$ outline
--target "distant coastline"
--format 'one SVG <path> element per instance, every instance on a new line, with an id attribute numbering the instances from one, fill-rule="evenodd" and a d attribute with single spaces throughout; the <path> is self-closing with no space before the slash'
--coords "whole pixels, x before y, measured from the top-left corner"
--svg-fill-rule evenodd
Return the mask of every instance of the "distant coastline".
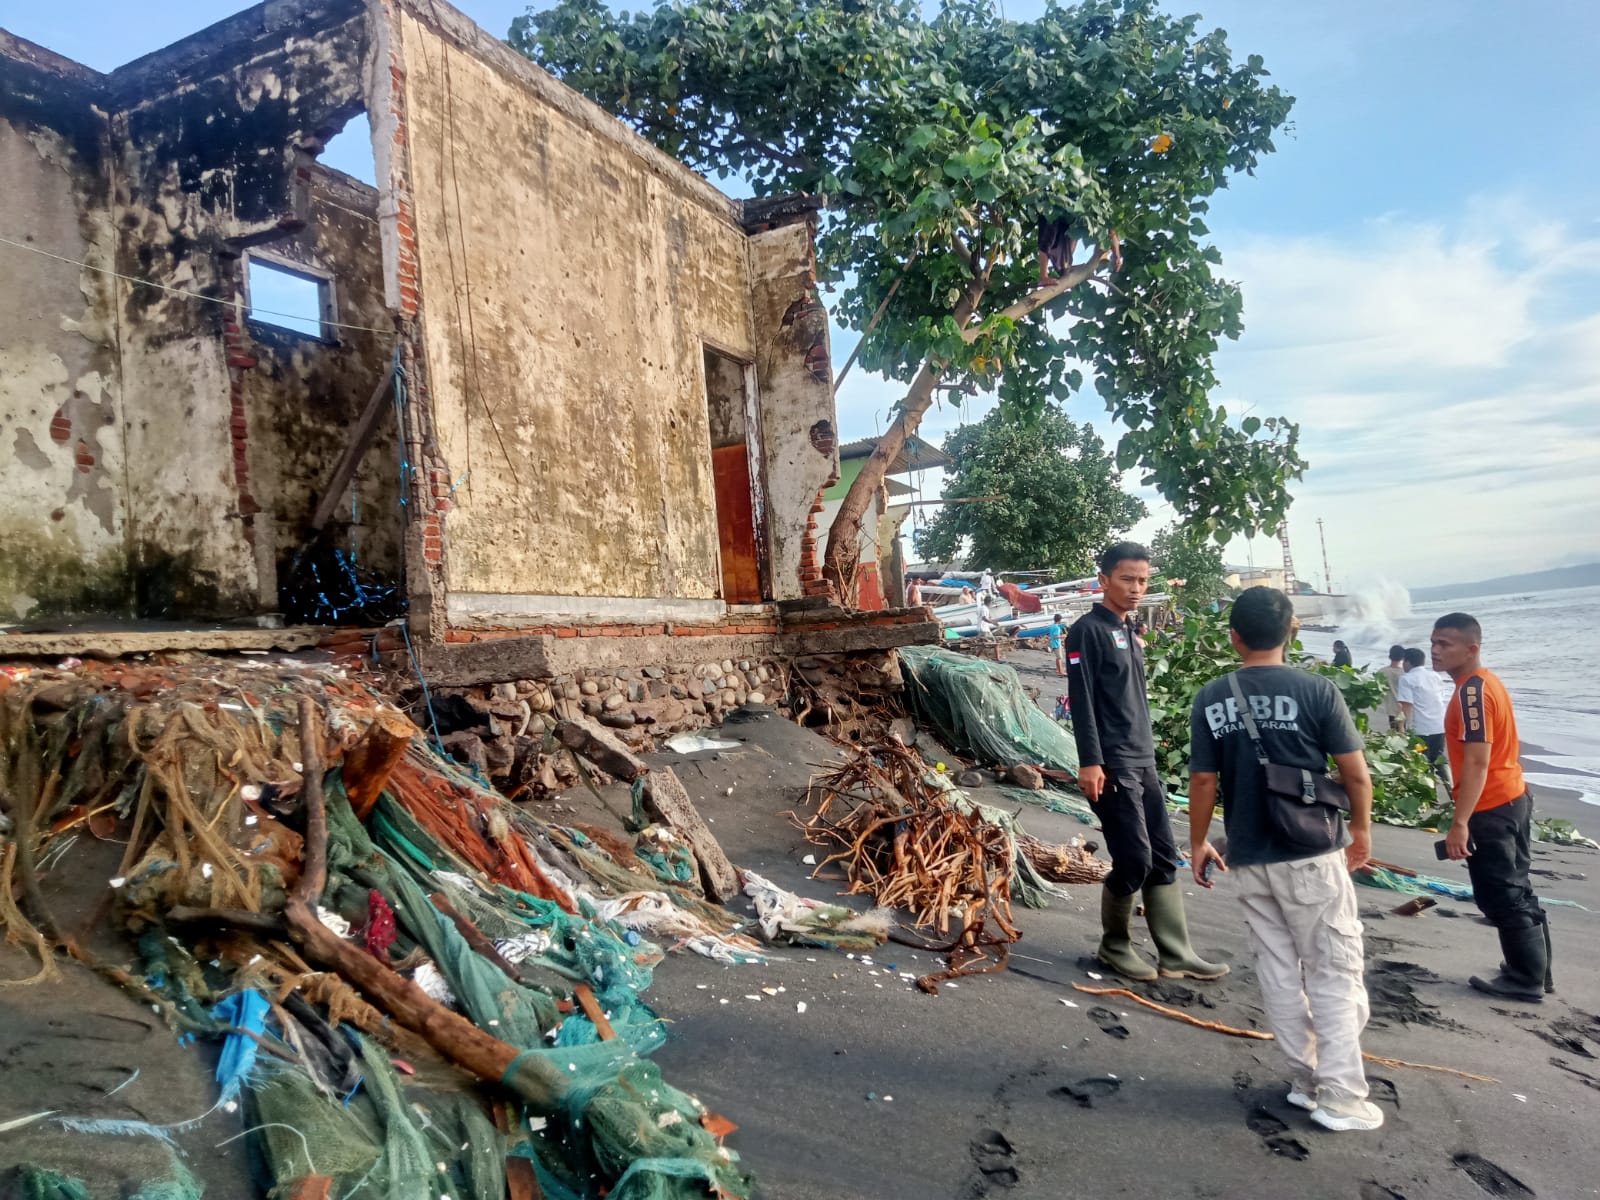
<path id="1" fill-rule="evenodd" d="M 1459 598 L 1584 587 L 1600 585 L 1600 562 L 1534 572 L 1503 576 L 1482 581 L 1408 589 L 1412 603 Z"/>

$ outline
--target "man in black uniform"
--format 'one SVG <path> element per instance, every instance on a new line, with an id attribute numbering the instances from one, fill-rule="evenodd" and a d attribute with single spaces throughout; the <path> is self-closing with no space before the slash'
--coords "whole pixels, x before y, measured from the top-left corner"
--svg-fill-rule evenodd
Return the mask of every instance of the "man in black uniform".
<path id="1" fill-rule="evenodd" d="M 1113 866 L 1104 883 L 1098 960 L 1117 973 L 1136 980 L 1154 980 L 1159 972 L 1132 949 L 1130 927 L 1135 896 L 1142 891 L 1148 924 L 1158 951 L 1160 975 L 1209 980 L 1228 974 L 1228 965 L 1203 961 L 1190 945 L 1181 891 L 1175 880 L 1179 858 L 1166 809 L 1166 797 L 1157 772 L 1146 691 L 1142 643 L 1128 621 L 1149 588 L 1149 552 L 1133 542 L 1119 542 L 1106 550 L 1098 563 L 1103 599 L 1070 627 L 1066 642 L 1071 712 L 1079 759 L 1078 783 L 1100 819 Z"/>

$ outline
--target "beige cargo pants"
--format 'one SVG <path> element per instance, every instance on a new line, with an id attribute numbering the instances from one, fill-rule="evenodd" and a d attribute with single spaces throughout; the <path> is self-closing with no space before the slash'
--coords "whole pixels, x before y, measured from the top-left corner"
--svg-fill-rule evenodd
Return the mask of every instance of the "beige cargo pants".
<path id="1" fill-rule="evenodd" d="M 1229 875 L 1244 908 L 1268 1022 L 1291 1066 L 1293 1084 L 1301 1088 L 1316 1087 L 1326 1100 L 1360 1100 L 1368 1095 L 1359 1038 L 1370 1014 L 1364 979 L 1362 932 L 1355 895 L 1342 850 L 1307 860 L 1236 868 Z"/>

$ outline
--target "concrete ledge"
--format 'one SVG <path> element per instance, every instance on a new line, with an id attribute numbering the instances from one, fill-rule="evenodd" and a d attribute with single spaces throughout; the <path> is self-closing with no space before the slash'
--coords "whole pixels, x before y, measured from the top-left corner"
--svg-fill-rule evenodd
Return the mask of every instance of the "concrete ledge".
<path id="1" fill-rule="evenodd" d="M 289 652 L 314 649 L 341 631 L 331 627 L 296 627 L 274 630 L 207 630 L 135 631 L 128 630 L 0 635 L 0 659 L 19 657 L 58 657 L 72 655 L 81 657 L 114 658 L 133 654 L 178 651 L 209 652 L 251 650 Z"/>
<path id="2" fill-rule="evenodd" d="M 860 619 L 845 627 L 779 634 L 679 636 L 670 635 L 564 638 L 546 634 L 417 647 L 418 662 L 430 685 L 456 687 L 521 679 L 545 679 L 584 672 L 653 665 L 685 666 L 728 659 L 766 659 L 893 649 L 904 645 L 936 643 L 943 634 L 938 622 L 876 624 Z M 403 653 L 384 654 L 384 665 L 409 674 L 412 668 Z"/>

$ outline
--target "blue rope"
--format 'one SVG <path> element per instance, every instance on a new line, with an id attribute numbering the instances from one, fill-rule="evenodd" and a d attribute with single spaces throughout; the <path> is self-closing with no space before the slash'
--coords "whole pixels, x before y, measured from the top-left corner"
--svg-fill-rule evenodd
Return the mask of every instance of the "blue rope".
<path id="1" fill-rule="evenodd" d="M 427 682 L 415 655 L 406 621 L 402 621 L 400 625 L 412 667 L 421 686 L 430 723 L 435 747 L 441 755 L 445 753 Z"/>

